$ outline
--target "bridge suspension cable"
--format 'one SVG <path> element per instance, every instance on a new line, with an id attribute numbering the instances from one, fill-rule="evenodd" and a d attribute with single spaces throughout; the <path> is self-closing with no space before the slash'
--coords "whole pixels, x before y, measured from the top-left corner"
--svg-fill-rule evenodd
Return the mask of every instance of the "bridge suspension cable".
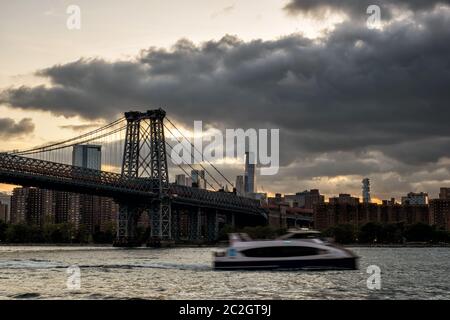
<path id="1" fill-rule="evenodd" d="M 222 186 L 218 180 L 203 166 L 200 162 L 200 167 L 210 176 L 219 187 L 220 189 Z M 180 143 L 181 141 L 176 138 L 176 137 L 170 129 L 165 125 L 164 126 L 169 133 Z M 191 150 L 186 149 L 185 145 L 181 143 L 185 150 L 189 152 Z M 194 170 L 195 170 L 189 163 L 188 165 Z M 174 149 L 171 147 L 170 145 L 171 149 Z"/>
<path id="2" fill-rule="evenodd" d="M 109 147 L 101 150 L 105 157 L 102 157 L 102 163 L 108 160 L 107 164 L 116 168 L 116 161 L 120 165 L 120 161 L 121 155 L 117 155 L 117 144 L 123 142 L 120 134 L 126 130 L 127 124 L 125 118 L 121 118 L 99 128 L 65 140 L 51 143 L 23 150 L 15 150 L 6 153 L 19 156 L 30 156 L 54 162 L 62 162 L 71 163 L 71 156 L 63 150 L 82 144 L 98 141 L 102 144 L 105 144 Z M 177 127 L 167 116 L 166 121 L 174 128 L 171 129 L 165 123 L 164 126 L 167 131 L 176 141 L 181 142 L 184 140 L 197 152 L 202 153 Z M 206 168 L 204 164 L 199 163 L 199 165 L 221 190 L 223 186 L 210 171 Z M 211 166 L 228 184 L 234 187 L 233 183 L 212 163 L 205 158 L 205 162 Z M 214 191 L 216 188 L 208 182 L 209 178 L 206 182 Z M 185 169 L 180 164 L 178 166 L 189 176 Z M 190 163 L 185 163 L 193 170 L 196 170 Z M 179 136 L 175 135 L 172 129 L 175 129 Z M 166 143 L 172 151 L 173 147 L 166 142 Z M 119 134 L 119 140 L 116 142 L 117 134 Z M 183 148 L 186 149 L 186 145 L 182 143 Z M 193 150 L 185 150 L 190 152 Z M 64 162 L 60 160 L 64 158 Z M 105 141 L 104 139 L 110 139 Z"/>
<path id="3" fill-rule="evenodd" d="M 190 144 L 194 149 L 195 150 L 201 154 L 202 152 L 196 148 L 194 144 L 180 131 L 168 117 L 166 117 L 166 119 L 177 131 L 184 139 L 190 143 Z M 206 162 L 217 172 L 218 172 L 221 177 L 225 179 L 226 183 L 227 181 L 234 189 L 234 184 L 229 181 L 222 173 L 220 170 L 218 170 L 216 166 L 209 161 L 207 159 Z"/>
<path id="4" fill-rule="evenodd" d="M 58 146 L 50 148 L 46 147 L 41 149 L 36 149 L 35 151 L 21 152 L 17 153 L 13 153 L 13 155 L 20 155 L 20 156 L 36 154 L 45 152 L 49 152 L 57 150 L 59 150 L 71 147 L 81 144 L 87 143 L 106 137 L 119 132 L 125 129 L 126 127 L 127 126 L 123 126 L 111 131 L 107 132 L 98 136 L 96 136 L 83 140 L 79 141 L 66 145 Z"/>
<path id="5" fill-rule="evenodd" d="M 216 191 L 216 190 L 213 185 L 212 185 L 207 181 L 209 180 L 205 180 L 206 184 L 214 191 Z M 189 173 L 180 165 L 176 165 L 188 176 L 189 176 Z M 173 149 L 173 148 L 166 140 L 166 146 L 168 146 L 171 152 Z M 187 163 L 186 163 L 192 170 L 196 170 L 195 169 L 191 164 Z M 219 186 L 220 188 L 220 183 Z"/>
<path id="6" fill-rule="evenodd" d="M 72 142 L 82 139 L 86 137 L 92 136 L 98 133 L 113 127 L 126 120 L 123 118 L 114 121 L 102 127 L 73 138 L 62 141 L 57 142 L 42 146 L 35 147 L 30 149 L 9 152 L 10 154 L 17 155 L 26 155 L 33 154 L 50 151 L 60 149 L 55 147 L 63 145 L 64 146 L 60 148 L 64 148 L 83 143 L 95 140 L 100 137 L 94 137 L 90 139 L 84 140 L 80 142 L 69 144 L 71 145 L 64 145 Z M 126 126 L 121 128 L 122 131 Z M 113 133 L 108 133 L 111 134 Z"/>

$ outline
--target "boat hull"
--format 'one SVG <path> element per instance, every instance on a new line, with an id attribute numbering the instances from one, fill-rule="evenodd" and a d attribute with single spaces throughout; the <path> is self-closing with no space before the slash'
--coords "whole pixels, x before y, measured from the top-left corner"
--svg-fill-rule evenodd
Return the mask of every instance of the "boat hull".
<path id="1" fill-rule="evenodd" d="M 324 259 L 299 259 L 270 261 L 268 260 L 242 261 L 234 261 L 230 259 L 229 261 L 214 261 L 214 269 L 219 270 L 231 270 L 229 269 L 238 270 L 266 270 L 289 269 L 318 270 L 357 270 L 358 268 L 357 257 L 348 257 L 344 258 Z"/>

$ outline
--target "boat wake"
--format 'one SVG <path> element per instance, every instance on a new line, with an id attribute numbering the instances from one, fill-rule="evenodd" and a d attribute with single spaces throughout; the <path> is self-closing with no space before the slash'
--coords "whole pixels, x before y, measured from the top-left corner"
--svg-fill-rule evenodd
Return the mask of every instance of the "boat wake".
<path id="1" fill-rule="evenodd" d="M 179 270 L 202 271 L 208 271 L 212 270 L 211 265 L 201 264 L 182 264 L 166 262 L 139 262 L 137 263 L 115 264 L 82 264 L 76 265 L 82 269 L 102 269 L 106 270 L 115 269 L 170 269 Z M 23 260 L 15 259 L 14 260 L 0 261 L 0 269 L 52 269 L 67 268 L 73 265 L 57 261 L 31 259 Z"/>

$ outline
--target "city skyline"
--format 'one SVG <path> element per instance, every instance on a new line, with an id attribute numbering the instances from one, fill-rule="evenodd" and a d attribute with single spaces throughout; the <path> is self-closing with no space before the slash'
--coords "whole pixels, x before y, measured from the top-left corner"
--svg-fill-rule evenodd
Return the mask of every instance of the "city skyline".
<path id="1" fill-rule="evenodd" d="M 285 194 L 319 188 L 328 198 L 343 192 L 361 196 L 361 179 L 371 178 L 371 194 L 374 201 L 403 196 L 410 192 L 425 192 L 436 199 L 440 186 L 450 186 L 450 169 L 448 117 L 448 44 L 450 26 L 448 1 L 400 1 L 395 5 L 380 1 L 383 23 L 380 29 L 367 29 L 366 1 L 335 8 L 332 1 L 318 1 L 308 6 L 301 1 L 196 1 L 190 5 L 178 2 L 136 1 L 122 13 L 118 3 L 78 1 L 82 14 L 82 30 L 68 31 L 65 23 L 67 2 L 43 1 L 36 5 L 29 1 L 3 4 L 0 16 L 0 43 L 5 50 L 0 51 L 0 136 L 5 142 L 3 149 L 22 149 L 72 136 L 83 130 L 95 128 L 134 106 L 162 106 L 188 131 L 196 119 L 219 128 L 281 128 L 281 170 L 276 177 L 257 177 L 256 191 Z M 241 164 L 229 163 L 220 167 L 230 178 L 243 174 Z M 158 15 L 164 16 L 178 24 L 161 21 Z M 13 186 L 1 185 L 0 190 L 11 190 Z M 23 15 L 20 25 L 13 17 Z"/>

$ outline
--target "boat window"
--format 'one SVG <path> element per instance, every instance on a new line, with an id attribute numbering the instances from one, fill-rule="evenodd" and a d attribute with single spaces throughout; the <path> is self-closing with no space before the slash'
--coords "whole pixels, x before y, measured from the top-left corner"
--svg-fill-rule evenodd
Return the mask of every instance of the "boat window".
<path id="1" fill-rule="evenodd" d="M 294 239 L 311 239 L 320 238 L 320 234 L 316 233 L 295 233 L 289 238 Z"/>
<path id="2" fill-rule="evenodd" d="M 321 250 L 315 248 L 298 246 L 287 246 L 283 247 L 267 247 L 248 249 L 241 252 L 244 255 L 248 257 L 287 257 L 308 256 L 321 254 Z"/>
<path id="3" fill-rule="evenodd" d="M 306 233 L 298 232 L 300 233 L 294 232 L 292 232 L 280 237 L 279 239 L 315 239 L 320 238 L 322 237 L 321 233 L 317 232 L 310 232 Z"/>

